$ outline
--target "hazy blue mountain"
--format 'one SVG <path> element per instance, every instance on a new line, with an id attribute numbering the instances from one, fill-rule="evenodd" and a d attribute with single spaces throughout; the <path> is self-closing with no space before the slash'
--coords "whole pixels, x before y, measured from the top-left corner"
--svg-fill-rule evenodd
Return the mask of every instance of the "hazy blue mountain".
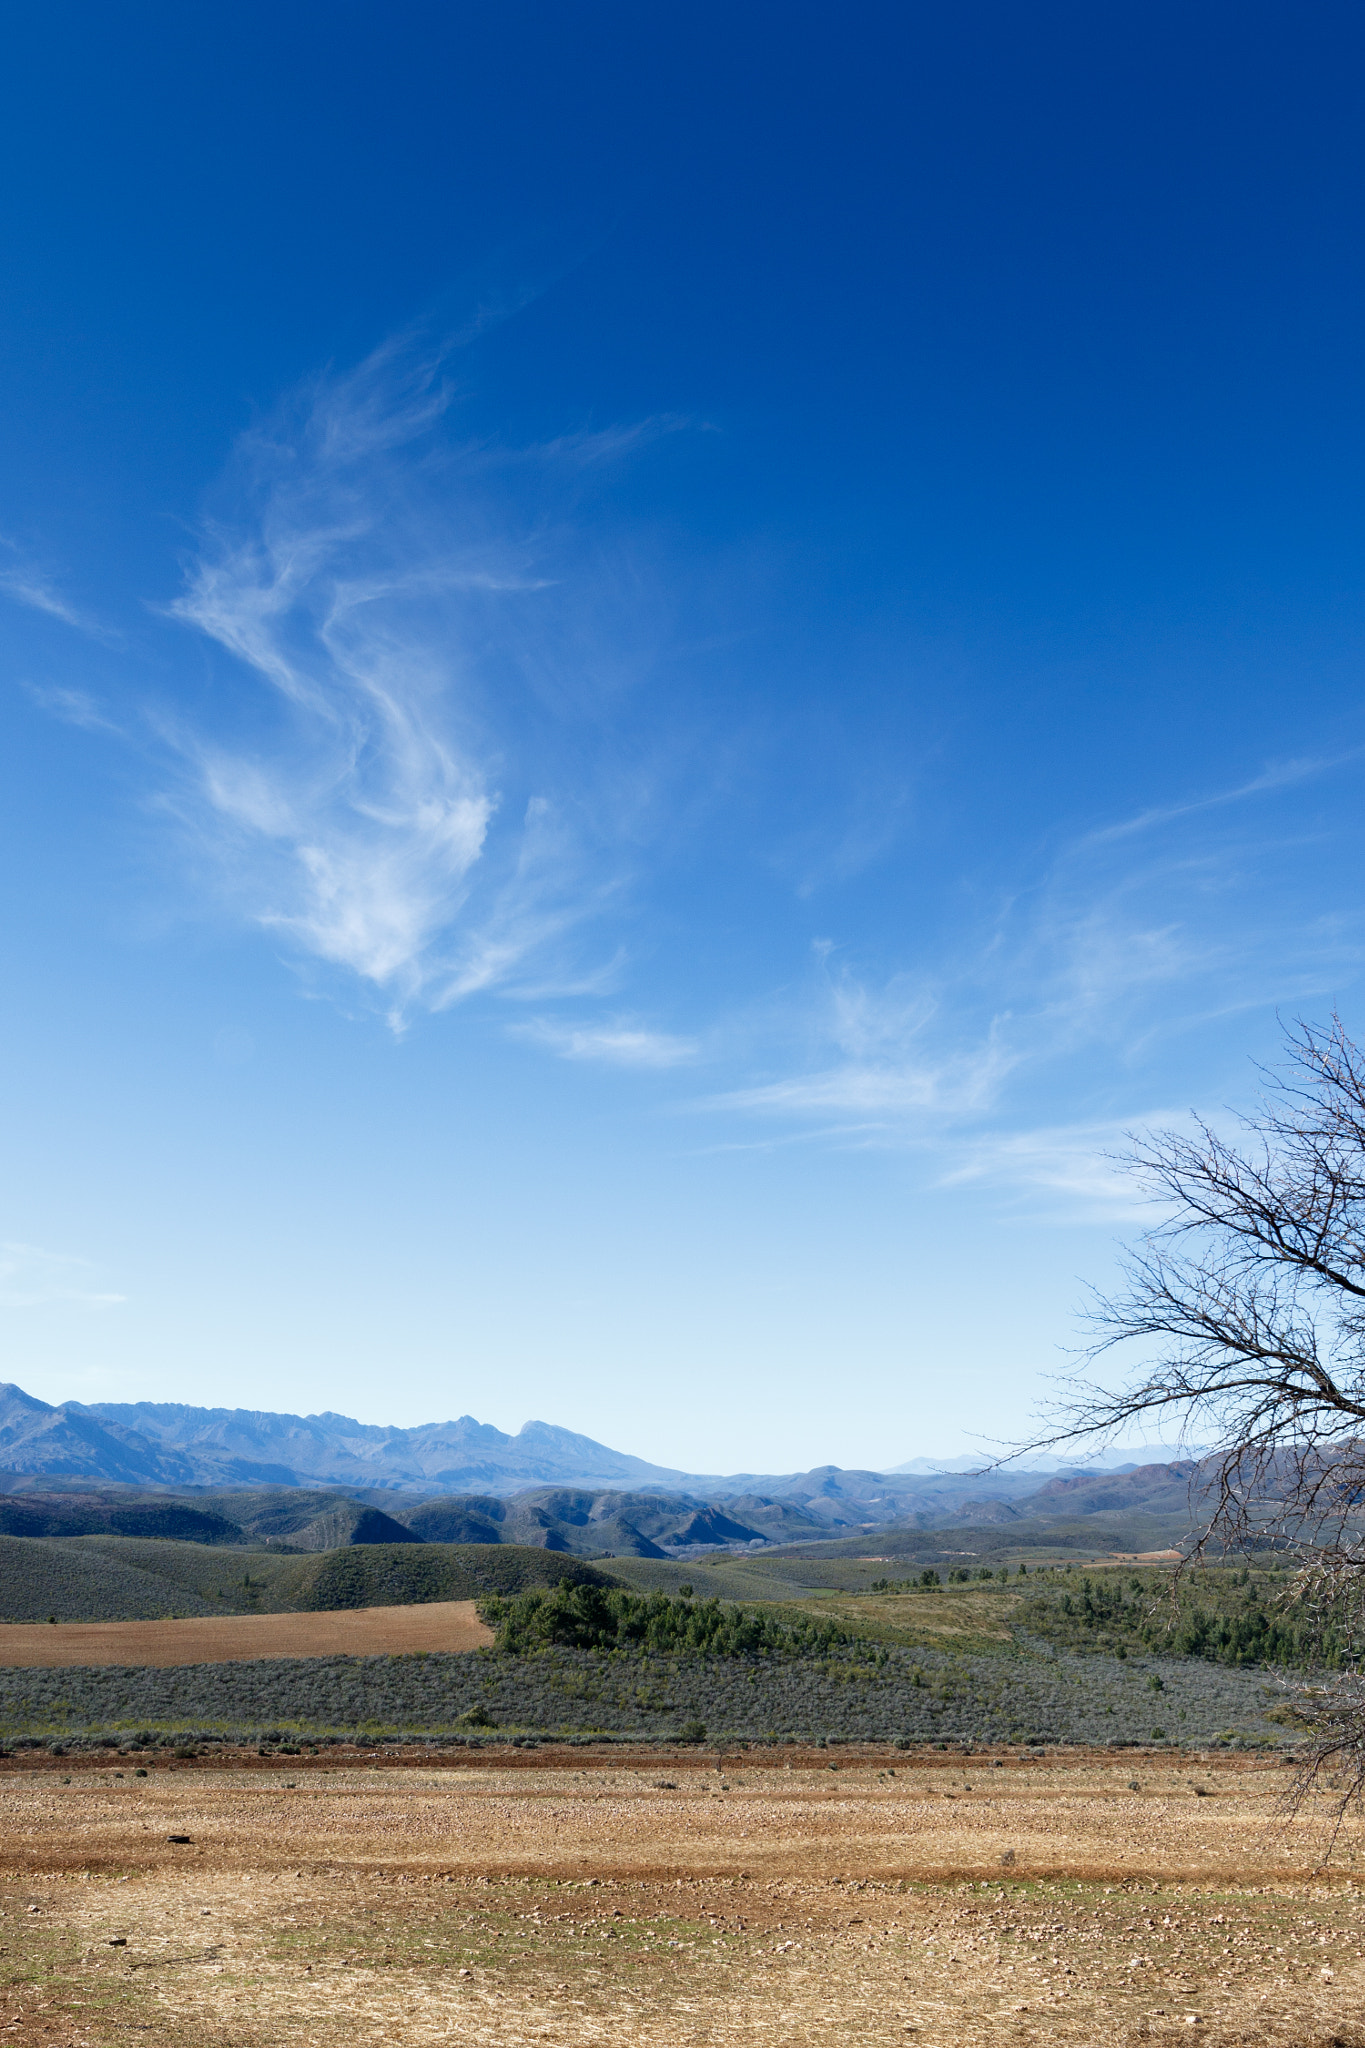
<path id="1" fill-rule="evenodd" d="M 535 1420 L 512 1436 L 469 1416 L 405 1429 L 365 1423 L 331 1412 L 309 1416 L 164 1403 L 45 1404 L 15 1386 L 0 1386 L 0 1490 L 12 1496 L 43 1487 L 123 1486 L 178 1491 L 284 1490 L 268 1530 L 255 1504 L 245 1524 L 254 1536 L 312 1547 L 376 1539 L 350 1533 L 356 1497 L 433 1541 L 493 1541 L 660 1556 L 701 1545 L 799 1541 L 897 1525 L 931 1527 L 970 1513 L 987 1521 L 1018 1513 L 1055 1512 L 1061 1498 L 1083 1513 L 1093 1497 L 1126 1499 L 1189 1488 L 1185 1463 L 1172 1476 L 1162 1467 L 1012 1467 L 985 1475 L 971 1458 L 945 1461 L 957 1469 L 884 1473 L 825 1466 L 800 1474 L 697 1475 L 653 1465 L 564 1428 Z M 349 1496 L 344 1514 L 334 1503 L 310 1507 L 288 1496 L 298 1489 Z M 1024 1506 L 1042 1487 L 1042 1509 Z M 221 1512 L 241 1519 L 229 1499 Z"/>
<path id="2" fill-rule="evenodd" d="M 189 1453 L 199 1460 L 232 1465 L 235 1471 L 249 1464 L 291 1471 L 296 1482 L 363 1486 L 491 1488 L 496 1491 L 538 1483 L 678 1482 L 684 1475 L 610 1449 L 580 1434 L 535 1420 L 512 1437 L 470 1416 L 408 1428 L 365 1424 L 333 1412 L 303 1417 L 259 1411 L 197 1408 L 178 1404 L 70 1404 L 67 1409 L 133 1431 L 165 1451 Z"/>
<path id="3" fill-rule="evenodd" d="M 686 1475 L 610 1449 L 578 1433 L 535 1420 L 513 1436 L 470 1417 L 406 1429 L 367 1424 L 333 1413 L 308 1416 L 162 1403 L 45 1404 L 14 1386 L 0 1386 L 0 1469 L 15 1473 L 144 1484 L 321 1486 L 427 1492 L 476 1490 L 499 1494 L 542 1484 L 609 1486 L 680 1485 Z"/>
<path id="4" fill-rule="evenodd" d="M 194 1482 L 193 1460 L 162 1455 L 148 1440 L 120 1425 L 106 1427 L 71 1404 L 58 1408 L 39 1401 L 15 1385 L 0 1385 L 0 1468 L 11 1472 L 96 1481 L 102 1480 L 136 1484 Z"/>

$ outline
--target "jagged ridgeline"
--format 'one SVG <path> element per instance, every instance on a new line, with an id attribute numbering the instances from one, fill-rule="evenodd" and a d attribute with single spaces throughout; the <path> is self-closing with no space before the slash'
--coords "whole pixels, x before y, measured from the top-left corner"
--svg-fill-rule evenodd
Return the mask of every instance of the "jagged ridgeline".
<path id="1" fill-rule="evenodd" d="M 350 1542 L 528 1543 L 582 1555 L 628 1555 L 660 1560 L 686 1550 L 826 1540 L 877 1528 L 1024 1526 L 1061 1515 L 1145 1521 L 1137 1548 L 1160 1548 L 1186 1532 L 1201 1472 L 1188 1460 L 1096 1472 L 1082 1466 L 1048 1477 L 1040 1470 L 935 1470 L 926 1459 L 889 1472 L 821 1466 L 799 1474 L 695 1474 L 655 1465 L 555 1425 L 530 1421 L 513 1437 L 471 1417 L 408 1428 L 363 1423 L 334 1413 L 307 1416 L 162 1403 L 45 1404 L 15 1385 L 0 1384 L 0 1532 L 60 1536 L 102 1531 L 212 1542 L 248 1541 L 319 1550 Z M 363 1510 L 372 1518 L 362 1528 L 349 1526 Z"/>

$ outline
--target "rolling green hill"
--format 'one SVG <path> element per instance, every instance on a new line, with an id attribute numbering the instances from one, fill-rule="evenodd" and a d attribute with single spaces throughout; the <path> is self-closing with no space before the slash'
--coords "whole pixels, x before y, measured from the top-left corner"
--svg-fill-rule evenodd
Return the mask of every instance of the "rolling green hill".
<path id="1" fill-rule="evenodd" d="M 536 1548 L 512 1545 L 384 1544 L 342 1547 L 317 1554 L 286 1555 L 189 1543 L 100 1536 L 64 1540 L 0 1536 L 0 1621 L 149 1619 L 193 1615 L 309 1611 L 479 1597 L 553 1585 L 567 1577 L 576 1582 L 615 1583 L 607 1575 L 578 1560 Z"/>
<path id="2" fill-rule="evenodd" d="M 324 1517 L 338 1517 L 332 1544 L 325 1548 L 259 1547 L 103 1533 L 69 1537 L 0 1536 L 0 1620 L 153 1618 L 161 1615 L 268 1612 L 476 1597 L 597 1575 L 639 1591 L 677 1592 L 688 1583 L 709 1597 L 769 1602 L 871 1592 L 880 1579 L 904 1579 L 921 1570 L 990 1569 L 1008 1560 L 1092 1559 L 1108 1550 L 1147 1551 L 1163 1548 L 1170 1528 L 1157 1518 L 1125 1517 L 1115 1525 L 1103 1514 L 1022 1528 L 878 1531 L 855 1539 L 675 1561 L 616 1555 L 605 1566 L 533 1544 L 392 1540 L 357 1540 L 357 1518 L 374 1512 L 355 1502 L 342 1503 L 298 1495 L 277 1505 L 282 1517 L 311 1509 L 313 1520 L 290 1533 L 315 1535 Z"/>
<path id="3" fill-rule="evenodd" d="M 229 1604 L 207 1601 L 192 1584 L 180 1583 L 144 1566 L 139 1559 L 106 1554 L 69 1542 L 0 1535 L 0 1619 L 7 1621 L 155 1619 L 172 1613 L 197 1615 L 234 1610 Z M 130 1543 L 129 1550 L 193 1550 L 204 1556 L 216 1555 L 193 1545 L 170 1544 L 155 1546 Z"/>

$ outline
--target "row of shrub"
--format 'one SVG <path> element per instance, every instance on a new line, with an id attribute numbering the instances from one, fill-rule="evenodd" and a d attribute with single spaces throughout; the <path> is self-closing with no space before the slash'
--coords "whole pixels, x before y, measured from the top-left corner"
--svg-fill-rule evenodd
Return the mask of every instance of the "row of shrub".
<path id="1" fill-rule="evenodd" d="M 926 1567 L 913 1577 L 902 1579 L 883 1577 L 871 1581 L 868 1591 L 894 1594 L 938 1590 L 945 1582 L 945 1576 L 933 1567 Z M 945 1583 L 956 1585 L 993 1581 L 1006 1582 L 1011 1578 L 1010 1566 L 1006 1564 L 995 1569 L 986 1566 L 949 1568 Z M 1025 1562 L 1017 1567 L 1017 1577 L 1029 1578 L 1029 1568 Z"/>

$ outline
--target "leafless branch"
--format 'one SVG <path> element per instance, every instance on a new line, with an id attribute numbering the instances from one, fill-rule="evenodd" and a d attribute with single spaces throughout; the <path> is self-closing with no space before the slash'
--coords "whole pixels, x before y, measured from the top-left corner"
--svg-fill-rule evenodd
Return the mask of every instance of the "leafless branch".
<path id="1" fill-rule="evenodd" d="M 1197 1118 L 1192 1133 L 1158 1132 L 1135 1137 L 1123 1163 L 1160 1212 L 1160 1221 L 1125 1258 L 1121 1290 L 1094 1299 L 1082 1374 L 1068 1383 L 1033 1447 L 1103 1441 L 1159 1419 L 1186 1441 L 1208 1443 L 1191 1486 L 1202 1526 L 1195 1552 L 1291 1543 L 1302 1564 L 1296 1595 L 1312 1609 L 1356 1619 L 1365 1607 L 1365 1552 L 1358 1532 L 1365 1519 L 1365 1058 L 1335 1016 L 1326 1031 L 1301 1022 L 1288 1031 L 1286 1068 L 1268 1074 L 1259 1112 L 1242 1120 L 1238 1144 Z M 1304 1696 L 1303 1716 L 1310 1731 L 1293 1797 L 1298 1806 L 1331 1785 L 1336 1831 L 1348 1807 L 1365 1799 L 1365 1643 L 1356 1631 L 1351 1671 Z M 1095 1373 L 1121 1347 L 1136 1347 L 1142 1361 L 1117 1390 Z"/>

